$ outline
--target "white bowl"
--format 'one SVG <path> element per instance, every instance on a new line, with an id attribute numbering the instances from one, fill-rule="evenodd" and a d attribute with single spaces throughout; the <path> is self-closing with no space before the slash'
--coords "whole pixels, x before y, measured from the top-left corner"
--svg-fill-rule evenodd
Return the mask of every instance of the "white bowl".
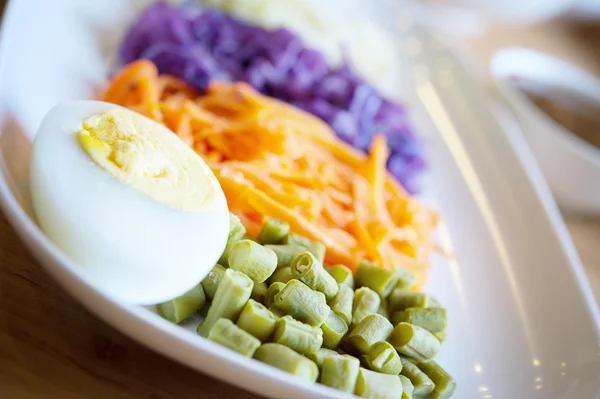
<path id="1" fill-rule="evenodd" d="M 509 48 L 498 51 L 492 58 L 491 67 L 492 76 L 500 93 L 520 120 L 524 134 L 543 172 L 559 206 L 565 211 L 576 213 L 600 214 L 600 149 L 586 142 L 556 122 L 533 103 L 522 90 L 515 86 L 510 79 L 521 78 L 545 85 L 556 85 L 587 96 L 600 102 L 600 81 L 588 73 L 566 62 L 542 53 L 522 48 Z"/>
<path id="2" fill-rule="evenodd" d="M 426 288 L 449 309 L 448 337 L 437 359 L 459 382 L 454 399 L 590 399 L 600 397 L 600 312 L 562 219 L 520 132 L 506 126 L 491 111 L 484 91 L 454 53 L 431 32 L 406 24 L 403 31 L 394 31 L 398 48 L 412 51 L 399 52 L 407 84 L 403 96 L 411 105 L 409 116 L 428 145 L 429 165 L 427 193 L 443 214 L 444 226 L 439 232 L 441 246 L 455 255 L 448 258 L 434 257 Z M 0 45 L 0 207 L 45 270 L 90 310 L 126 334 L 174 360 L 260 395 L 280 399 L 349 398 L 350 396 L 318 384 L 308 384 L 281 371 L 229 350 L 195 334 L 198 319 L 182 326 L 171 324 L 147 308 L 119 302 L 95 289 L 82 270 L 44 235 L 30 216 L 28 173 L 30 144 L 45 113 L 57 102 L 96 97 L 110 73 L 111 60 L 121 34 L 142 7 L 156 0 L 71 0 L 53 1 L 23 0 L 9 2 Z M 402 6 L 395 0 L 370 1 L 362 14 L 377 17 L 382 26 L 395 26 Z M 340 12 L 348 10 L 348 0 L 327 0 L 317 4 L 336 4 Z M 33 295 L 31 300 L 43 307 L 44 295 Z M 210 397 L 200 386 L 195 396 Z M 80 348 L 66 344 L 72 352 Z"/>

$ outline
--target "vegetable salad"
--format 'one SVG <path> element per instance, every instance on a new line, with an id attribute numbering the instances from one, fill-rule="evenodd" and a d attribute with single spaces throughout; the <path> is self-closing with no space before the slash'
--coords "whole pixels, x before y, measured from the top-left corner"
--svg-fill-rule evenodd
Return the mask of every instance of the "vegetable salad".
<path id="1" fill-rule="evenodd" d="M 198 334 L 225 347 L 311 382 L 318 382 L 343 392 L 374 399 L 450 398 L 456 387 L 456 381 L 434 360 L 444 339 L 447 322 L 446 311 L 434 297 L 411 290 L 416 279 L 403 267 L 387 270 L 366 262 L 360 263 L 353 276 L 349 268 L 343 265 L 328 267 L 322 263 L 326 256 L 322 244 L 289 232 L 290 226 L 278 219 L 267 218 L 260 232 L 258 242 L 245 237 L 245 230 L 239 219 L 232 215 L 227 249 L 220 261 L 229 267 L 217 264 L 211 273 L 196 287 L 183 296 L 157 306 L 158 314 L 177 324 L 199 311 L 206 316 L 197 329 Z M 297 253 L 296 257 L 288 257 L 289 253 Z"/>

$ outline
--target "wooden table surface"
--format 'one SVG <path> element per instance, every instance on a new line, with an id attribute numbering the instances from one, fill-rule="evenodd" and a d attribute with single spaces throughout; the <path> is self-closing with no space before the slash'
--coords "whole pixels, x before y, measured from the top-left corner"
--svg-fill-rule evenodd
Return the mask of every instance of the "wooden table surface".
<path id="1" fill-rule="evenodd" d="M 13 399 L 37 398 L 86 399 L 125 399 L 250 398 L 257 397 L 179 365 L 141 346 L 96 318 L 62 290 L 41 268 L 28 252 L 2 214 L 0 214 L 0 398 Z M 588 29 L 573 28 L 562 23 L 549 26 L 513 30 L 499 27 L 472 43 L 483 68 L 493 49 L 506 45 L 525 45 L 546 50 L 573 60 L 600 75 L 600 52 L 596 51 Z M 600 221 L 568 218 L 567 223 L 596 294 L 600 294 Z"/>

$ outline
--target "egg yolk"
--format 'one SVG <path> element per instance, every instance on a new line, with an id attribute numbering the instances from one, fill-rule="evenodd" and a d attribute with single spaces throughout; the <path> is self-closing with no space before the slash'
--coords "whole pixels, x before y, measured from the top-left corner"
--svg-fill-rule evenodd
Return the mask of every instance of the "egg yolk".
<path id="1" fill-rule="evenodd" d="M 187 211 L 198 211 L 206 208 L 214 201 L 216 180 L 210 169 L 200 157 L 174 134 L 164 127 L 141 115 L 125 109 L 115 109 L 93 115 L 84 120 L 76 134 L 83 149 L 94 162 L 122 182 L 143 193 L 158 202 L 176 209 Z"/>

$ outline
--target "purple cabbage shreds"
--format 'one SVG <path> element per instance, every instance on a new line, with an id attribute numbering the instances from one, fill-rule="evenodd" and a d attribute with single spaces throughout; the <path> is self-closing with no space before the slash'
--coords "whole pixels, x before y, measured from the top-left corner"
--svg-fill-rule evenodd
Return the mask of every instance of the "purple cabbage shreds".
<path id="1" fill-rule="evenodd" d="M 147 8 L 126 34 L 119 52 L 121 62 L 125 64 L 140 58 L 152 60 L 161 72 L 179 77 L 201 90 L 205 90 L 210 80 L 245 81 L 264 94 L 283 100 L 317 116 L 327 122 L 339 137 L 356 148 L 367 152 L 375 134 L 382 133 L 386 135 L 391 154 L 387 164 L 388 170 L 411 192 L 418 192 L 417 177 L 425 166 L 422 144 L 415 135 L 403 107 L 382 97 L 373 86 L 357 75 L 347 63 L 337 68 L 331 68 L 323 54 L 305 47 L 299 37 L 285 29 L 266 30 L 243 22 L 216 10 L 203 10 L 172 6 L 159 1 Z"/>

